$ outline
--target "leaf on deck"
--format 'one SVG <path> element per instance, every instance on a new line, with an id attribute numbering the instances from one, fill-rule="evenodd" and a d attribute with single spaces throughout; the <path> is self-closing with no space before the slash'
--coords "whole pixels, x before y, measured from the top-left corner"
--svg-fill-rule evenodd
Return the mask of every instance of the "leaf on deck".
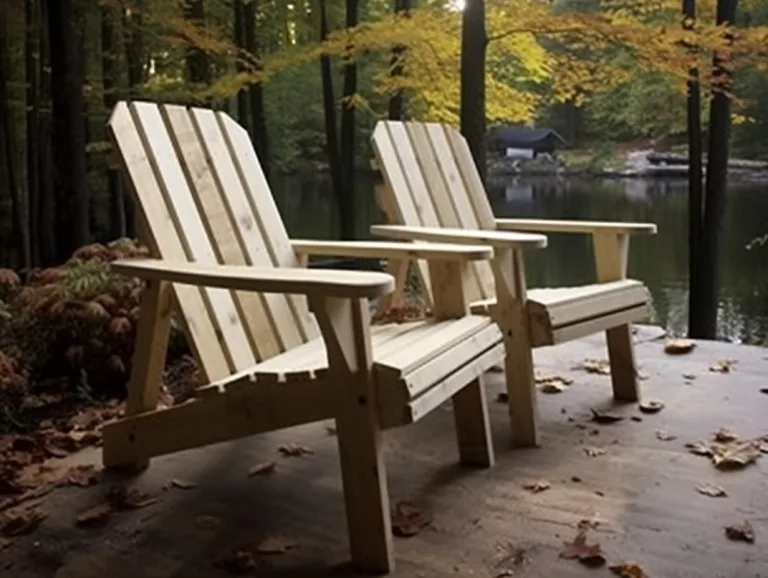
<path id="1" fill-rule="evenodd" d="M 282 445 L 277 449 L 280 453 L 287 457 L 299 457 L 306 454 L 313 454 L 314 452 L 309 448 L 300 444 L 292 443 Z"/>
<path id="2" fill-rule="evenodd" d="M 243 549 L 238 549 L 218 558 L 215 562 L 214 565 L 231 574 L 236 575 L 243 575 L 251 573 L 257 567 L 257 563 L 251 552 Z"/>
<path id="3" fill-rule="evenodd" d="M 39 509 L 36 504 L 25 509 L 6 512 L 0 523 L 0 532 L 3 536 L 12 537 L 30 533 L 37 529 L 42 522 L 47 518 L 47 513 Z"/>
<path id="4" fill-rule="evenodd" d="M 727 493 L 725 489 L 719 486 L 711 484 L 706 483 L 696 487 L 696 491 L 704 495 L 711 497 L 727 497 Z"/>
<path id="5" fill-rule="evenodd" d="M 432 524 L 432 516 L 413 503 L 408 501 L 401 501 L 396 504 L 392 518 L 392 528 L 394 535 L 401 537 L 410 537 L 418 534 L 423 529 Z"/>
<path id="6" fill-rule="evenodd" d="M 538 481 L 527 483 L 523 485 L 523 488 L 532 492 L 533 493 L 539 493 L 548 489 L 552 486 L 548 481 L 544 480 L 538 480 Z"/>
<path id="7" fill-rule="evenodd" d="M 69 468 L 59 481 L 57 485 L 69 485 L 83 487 L 88 487 L 96 484 L 100 482 L 102 478 L 102 472 L 96 469 L 94 465 L 90 464 L 82 464 Z"/>
<path id="8" fill-rule="evenodd" d="M 566 559 L 576 559 L 581 563 L 591 567 L 596 567 L 604 565 L 606 561 L 600 545 L 601 544 L 597 543 L 591 545 L 587 544 L 586 530 L 580 530 L 573 542 L 563 542 L 564 547 L 559 556 Z"/>
<path id="9" fill-rule="evenodd" d="M 496 402 L 499 403 L 508 403 L 508 393 L 506 392 L 499 392 L 496 397 Z"/>
<path id="10" fill-rule="evenodd" d="M 259 554 L 283 554 L 290 550 L 298 547 L 298 542 L 292 539 L 281 536 L 276 536 L 274 537 L 269 537 L 260 542 L 256 549 Z"/>
<path id="11" fill-rule="evenodd" d="M 113 486 L 107 493 L 106 499 L 113 509 L 118 510 L 127 510 L 144 508 L 157 502 L 157 498 L 153 497 L 146 493 L 135 488 L 127 488 L 120 486 Z"/>
<path id="12" fill-rule="evenodd" d="M 648 575 L 644 571 L 641 566 L 634 562 L 626 562 L 621 564 L 608 566 L 612 573 L 622 578 L 648 578 Z"/>
<path id="13" fill-rule="evenodd" d="M 615 423 L 624 419 L 624 417 L 613 414 L 606 412 L 600 412 L 594 409 L 591 409 L 592 416 L 591 421 L 600 424 L 610 424 Z"/>
<path id="14" fill-rule="evenodd" d="M 678 438 L 676 435 L 671 434 L 665 430 L 656 430 L 655 433 L 656 438 L 661 441 L 672 441 Z"/>
<path id="15" fill-rule="evenodd" d="M 649 399 L 638 404 L 639 410 L 643 413 L 650 414 L 654 414 L 660 412 L 665 406 L 664 401 L 657 399 Z"/>
<path id="16" fill-rule="evenodd" d="M 756 461 L 762 454 L 763 439 L 759 438 L 753 440 L 739 441 L 739 435 L 726 428 L 722 428 L 713 434 L 713 442 L 702 441 L 686 444 L 686 448 L 693 454 L 710 457 L 715 467 L 722 470 L 731 469 L 740 469 Z"/>
<path id="17" fill-rule="evenodd" d="M 253 477 L 259 475 L 272 474 L 275 470 L 278 462 L 271 461 L 257 464 L 251 467 L 248 472 L 248 477 Z"/>
<path id="18" fill-rule="evenodd" d="M 181 479 L 175 478 L 171 480 L 171 486 L 180 489 L 186 490 L 196 488 L 197 484 L 193 482 Z"/>
<path id="19" fill-rule="evenodd" d="M 695 340 L 680 338 L 682 339 L 669 339 L 664 342 L 664 352 L 672 355 L 685 354 L 690 352 L 695 348 L 696 344 Z"/>
<path id="20" fill-rule="evenodd" d="M 735 360 L 731 359 L 724 359 L 713 362 L 709 367 L 709 372 L 724 373 L 729 373 L 731 370 Z"/>
<path id="21" fill-rule="evenodd" d="M 604 449 L 595 447 L 586 447 L 582 449 L 586 454 L 587 456 L 591 457 L 595 457 L 603 455 L 606 453 Z"/>
<path id="22" fill-rule="evenodd" d="M 610 375 L 610 362 L 605 359 L 586 358 L 580 367 L 580 368 L 590 373 L 605 375 Z"/>
<path id="23" fill-rule="evenodd" d="M 101 527 L 107 523 L 113 510 L 110 504 L 105 502 L 89 508 L 78 515 L 75 524 L 82 527 Z"/>
<path id="24" fill-rule="evenodd" d="M 713 435 L 714 441 L 721 443 L 727 443 L 732 442 L 738 440 L 739 436 L 734 432 L 724 427 L 717 430 Z"/>
<path id="25" fill-rule="evenodd" d="M 749 543 L 754 543 L 755 539 L 755 534 L 752 526 L 747 520 L 741 524 L 730 525 L 725 527 L 725 533 L 728 539 L 739 541 L 743 541 Z"/>

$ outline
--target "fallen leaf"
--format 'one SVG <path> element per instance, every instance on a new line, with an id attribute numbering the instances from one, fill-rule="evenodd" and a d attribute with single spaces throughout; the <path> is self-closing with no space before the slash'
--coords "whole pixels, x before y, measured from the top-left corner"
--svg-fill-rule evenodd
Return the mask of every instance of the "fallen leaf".
<path id="1" fill-rule="evenodd" d="M 587 456 L 591 457 L 595 457 L 606 454 L 605 449 L 593 447 L 585 447 L 583 449 Z"/>
<path id="2" fill-rule="evenodd" d="M 595 422 L 599 424 L 609 424 L 614 423 L 620 421 L 624 419 L 624 417 L 609 413 L 603 412 L 599 412 L 595 409 L 591 409 L 592 417 L 591 421 Z"/>
<path id="3" fill-rule="evenodd" d="M 662 410 L 666 406 L 662 400 L 655 399 L 651 399 L 642 402 L 638 404 L 638 407 L 641 412 L 648 414 L 652 414 L 657 413 Z"/>
<path id="4" fill-rule="evenodd" d="M 257 464 L 250 468 L 248 472 L 248 477 L 253 477 L 259 475 L 263 475 L 272 473 L 276 470 L 277 462 L 271 461 Z"/>
<path id="5" fill-rule="evenodd" d="M 496 398 L 496 402 L 501 403 L 508 403 L 508 393 L 506 392 L 501 392 L 497 394 Z"/>
<path id="6" fill-rule="evenodd" d="M 560 553 L 560 557 L 568 559 L 576 559 L 583 564 L 592 567 L 602 566 L 606 561 L 600 546 L 598 543 L 587 545 L 586 530 L 580 530 L 573 542 L 563 542 L 564 548 Z"/>
<path id="7" fill-rule="evenodd" d="M 81 464 L 70 468 L 59 481 L 59 485 L 70 485 L 82 487 L 87 487 L 99 483 L 102 477 L 102 472 L 95 469 L 95 466 L 87 464 Z"/>
<path id="8" fill-rule="evenodd" d="M 748 542 L 749 543 L 754 543 L 755 538 L 754 529 L 748 521 L 746 521 L 741 524 L 731 525 L 725 527 L 725 532 L 727 537 L 732 540 Z"/>
<path id="9" fill-rule="evenodd" d="M 755 442 L 743 442 L 727 449 L 723 452 L 717 451 L 713 453 L 713 459 L 715 467 L 719 469 L 739 469 L 754 462 L 761 454 L 760 446 Z"/>
<path id="10" fill-rule="evenodd" d="M 597 529 L 600 523 L 599 519 L 594 518 L 590 519 L 583 519 L 578 522 L 577 526 L 579 530 Z"/>
<path id="11" fill-rule="evenodd" d="M 200 528 L 207 529 L 211 529 L 217 527 L 221 523 L 220 519 L 213 516 L 207 515 L 197 516 L 195 520 L 195 525 Z"/>
<path id="12" fill-rule="evenodd" d="M 768 394 L 768 388 L 761 388 L 760 391 L 760 393 L 764 394 Z"/>
<path id="13" fill-rule="evenodd" d="M 640 416 L 631 416 L 630 419 L 635 422 L 642 422 L 643 420 L 644 419 Z"/>
<path id="14" fill-rule="evenodd" d="M 87 509 L 77 516 L 76 521 L 76 525 L 84 527 L 99 527 L 104 525 L 108 522 L 112 509 L 109 503 L 102 503 Z"/>
<path id="15" fill-rule="evenodd" d="M 127 510 L 144 508 L 157 502 L 158 500 L 150 495 L 135 488 L 128 488 L 116 486 L 111 488 L 107 493 L 107 502 L 116 510 Z"/>
<path id="16" fill-rule="evenodd" d="M 263 540 L 256 548 L 257 552 L 261 554 L 282 554 L 297 547 L 298 543 L 294 540 L 280 536 L 270 537 Z"/>
<path id="17" fill-rule="evenodd" d="M 557 382 L 547 382 L 539 386 L 539 392 L 550 394 L 561 393 L 567 389 L 567 386 Z"/>
<path id="18" fill-rule="evenodd" d="M 171 485 L 176 488 L 181 489 L 192 489 L 196 487 L 196 483 L 180 479 L 171 479 Z"/>
<path id="19" fill-rule="evenodd" d="M 500 559 L 494 563 L 494 567 L 506 567 L 501 573 L 495 575 L 495 578 L 503 576 L 515 576 L 515 569 L 520 568 L 528 562 L 528 556 L 525 548 L 518 548 L 510 543 L 504 546 L 496 546 L 500 551 Z"/>
<path id="20" fill-rule="evenodd" d="M 697 492 L 712 497 L 727 497 L 727 493 L 724 488 L 716 485 L 710 484 L 703 484 L 696 487 Z"/>
<path id="21" fill-rule="evenodd" d="M 43 485 L 29 490 L 19 495 L 3 499 L 0 503 L 0 511 L 16 506 L 24 502 L 41 497 L 49 493 L 53 490 L 52 486 Z"/>
<path id="22" fill-rule="evenodd" d="M 396 504 L 394 513 L 392 517 L 392 527 L 394 535 L 401 537 L 408 537 L 416 535 L 423 529 L 431 524 L 432 520 L 432 516 L 411 502 L 405 501 L 401 501 Z"/>
<path id="23" fill-rule="evenodd" d="M 539 493 L 545 491 L 551 487 L 550 483 L 545 480 L 537 480 L 539 481 L 528 483 L 523 485 L 523 488 L 532 492 L 533 493 Z"/>
<path id="24" fill-rule="evenodd" d="M 637 563 L 631 562 L 626 562 L 621 564 L 609 566 L 609 570 L 621 578 L 647 578 L 647 575 L 641 567 Z"/>
<path id="25" fill-rule="evenodd" d="M 715 442 L 725 443 L 732 442 L 738 440 L 739 436 L 734 432 L 724 427 L 719 429 L 713 434 L 713 438 Z"/>
<path id="26" fill-rule="evenodd" d="M 503 366 L 499 365 L 493 365 L 488 371 L 492 373 L 502 373 L 505 371 L 504 370 Z"/>
<path id="27" fill-rule="evenodd" d="M 656 430 L 655 433 L 657 439 L 661 441 L 671 441 L 677 439 L 677 436 L 671 434 L 664 430 Z"/>
<path id="28" fill-rule="evenodd" d="M 759 446 L 759 448 L 760 452 L 764 454 L 768 454 L 768 443 L 761 443 Z"/>
<path id="29" fill-rule="evenodd" d="M 693 443 L 688 443 L 684 445 L 692 454 L 704 456 L 712 456 L 712 451 L 709 445 L 705 442 L 697 442 Z"/>
<path id="30" fill-rule="evenodd" d="M 581 368 L 588 372 L 603 375 L 610 375 L 610 362 L 605 359 L 595 359 L 589 358 L 584 360 Z"/>
<path id="31" fill-rule="evenodd" d="M 709 371 L 713 372 L 724 373 L 729 373 L 734 363 L 734 360 L 728 359 L 719 360 L 709 365 Z"/>
<path id="32" fill-rule="evenodd" d="M 698 377 L 695 374 L 687 373 L 683 374 L 682 373 L 682 377 L 685 379 L 690 380 L 694 380 Z"/>
<path id="33" fill-rule="evenodd" d="M 42 522 L 47 518 L 47 514 L 35 506 L 19 511 L 10 511 L 5 513 L 4 518 L 0 524 L 0 534 L 9 537 L 17 536 L 30 533 L 37 529 Z"/>
<path id="34" fill-rule="evenodd" d="M 8 539 L 0 538 L 0 552 L 10 547 L 14 542 L 13 540 Z"/>
<path id="35" fill-rule="evenodd" d="M 696 342 L 690 339 L 667 339 L 664 344 L 664 352 L 672 355 L 689 353 L 695 348 Z"/>
<path id="36" fill-rule="evenodd" d="M 280 446 L 277 450 L 285 456 L 297 457 L 307 454 L 311 454 L 314 452 L 309 448 L 299 444 L 294 443 L 291 443 Z"/>
<path id="37" fill-rule="evenodd" d="M 257 563 L 252 553 L 246 550 L 240 549 L 231 552 L 224 556 L 219 557 L 216 561 L 215 565 L 229 573 L 235 575 L 244 575 L 249 573 L 257 567 Z"/>

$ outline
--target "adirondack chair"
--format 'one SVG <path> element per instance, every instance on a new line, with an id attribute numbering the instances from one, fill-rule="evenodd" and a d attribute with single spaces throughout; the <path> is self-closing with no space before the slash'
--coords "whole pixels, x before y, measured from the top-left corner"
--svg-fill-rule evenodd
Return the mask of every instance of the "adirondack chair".
<path id="1" fill-rule="evenodd" d="M 578 287 L 533 289 L 527 291 L 522 252 L 516 249 L 498 250 L 494 261 L 472 263 L 472 275 L 467 292 L 473 312 L 490 314 L 502 329 L 506 350 L 505 366 L 513 443 L 522 446 L 538 445 L 537 415 L 532 348 L 556 344 L 606 330 L 614 397 L 619 400 L 636 401 L 639 396 L 630 323 L 643 319 L 649 313 L 650 293 L 641 281 L 626 279 L 630 234 L 656 234 L 655 224 L 524 219 L 498 219 L 494 216 L 465 139 L 453 127 L 435 123 L 381 121 L 376 125 L 372 138 L 376 164 L 385 178 L 378 192 L 378 201 L 391 225 L 372 227 L 373 236 L 403 239 L 467 243 L 487 242 L 501 231 L 537 231 L 591 234 L 593 243 L 597 283 Z M 392 298 L 400 297 L 407 263 L 392 261 L 390 270 L 398 280 L 398 289 Z M 419 262 L 417 269 L 428 294 L 435 295 L 423 262 Z"/>
<path id="2" fill-rule="evenodd" d="M 464 292 L 471 262 L 492 258 L 491 247 L 427 243 L 290 241 L 246 131 L 226 114 L 203 109 L 138 102 L 119 102 L 109 120 L 109 132 L 133 194 L 143 238 L 152 252 L 153 259 L 117 261 L 112 270 L 145 280 L 125 416 L 104 428 L 103 459 L 107 467 L 146 467 L 152 457 L 323 419 L 336 419 L 351 555 L 356 567 L 385 573 L 393 568 L 390 518 L 381 440 L 382 429 L 416 422 L 444 401 L 452 398 L 460 461 L 490 467 L 494 460 L 481 375 L 504 357 L 500 331 L 487 317 L 470 314 Z M 418 258 L 427 260 L 435 301 L 432 318 L 399 324 L 370 326 L 370 299 L 385 295 L 395 287 L 391 276 L 384 273 L 304 269 L 300 264 L 311 254 L 376 258 Z M 207 384 L 197 390 L 193 401 L 163 409 L 156 407 L 173 311 L 177 312 Z M 515 248 L 545 246 L 545 236 L 511 233 L 506 239 Z"/>

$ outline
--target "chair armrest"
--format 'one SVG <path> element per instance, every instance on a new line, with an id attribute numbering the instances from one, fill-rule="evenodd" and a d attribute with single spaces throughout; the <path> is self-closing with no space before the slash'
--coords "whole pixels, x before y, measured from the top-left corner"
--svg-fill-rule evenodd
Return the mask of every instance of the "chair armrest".
<path id="1" fill-rule="evenodd" d="M 496 248 L 512 249 L 543 248 L 547 246 L 547 236 L 539 234 L 465 229 L 455 228 L 399 226 L 391 225 L 375 225 L 370 228 L 372 234 L 384 237 L 406 239 L 416 239 L 428 241 L 471 244 L 481 243 Z"/>
<path id="2" fill-rule="evenodd" d="M 487 260 L 493 258 L 493 248 L 489 246 L 433 243 L 419 243 L 376 241 L 357 241 L 351 242 L 341 241 L 291 240 L 292 247 L 297 255 L 318 255 L 357 258 L 446 260 L 463 261 Z"/>
<path id="3" fill-rule="evenodd" d="M 338 270 L 236 266 L 182 262 L 171 262 L 158 259 L 132 259 L 115 261 L 110 264 L 113 271 L 122 275 L 138 277 L 145 280 L 165 281 L 198 286 L 223 288 L 235 290 L 274 293 L 301 294 L 312 296 L 358 298 L 374 298 L 390 293 L 395 287 L 394 278 L 390 275 L 378 272 L 343 271 Z"/>
<path id="4" fill-rule="evenodd" d="M 567 233 L 584 233 L 593 234 L 603 232 L 621 234 L 656 234 L 657 226 L 653 223 L 632 223 L 565 220 L 531 219 L 495 219 L 496 226 L 499 231 L 533 231 Z"/>

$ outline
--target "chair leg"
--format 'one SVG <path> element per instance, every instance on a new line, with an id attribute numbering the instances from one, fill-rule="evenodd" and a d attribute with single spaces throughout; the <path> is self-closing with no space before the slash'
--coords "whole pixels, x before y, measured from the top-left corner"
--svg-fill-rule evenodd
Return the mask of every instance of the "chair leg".
<path id="1" fill-rule="evenodd" d="M 631 326 L 627 324 L 606 331 L 606 338 L 609 356 L 614 399 L 622 401 L 634 402 L 639 400 L 639 389 L 638 385 Z"/>
<path id="2" fill-rule="evenodd" d="M 533 363 L 532 349 L 527 335 L 523 331 L 512 329 L 505 329 L 505 341 L 506 353 L 504 365 L 508 398 L 508 409 L 510 417 L 512 444 L 517 447 L 535 447 L 539 445 L 538 426 L 538 413 L 535 384 L 535 375 Z"/>
<path id="3" fill-rule="evenodd" d="M 493 467 L 495 460 L 494 451 L 490 431 L 486 395 L 482 378 L 479 377 L 452 397 L 453 412 L 458 441 L 460 461 L 465 464 L 486 467 Z"/>
<path id="4" fill-rule="evenodd" d="M 339 449 L 352 563 L 359 570 L 375 573 L 388 573 L 394 571 L 394 560 L 389 500 L 387 488 L 386 472 L 383 458 L 382 433 L 379 425 L 370 421 L 365 407 L 359 407 L 358 411 L 337 418 L 337 436 Z"/>

